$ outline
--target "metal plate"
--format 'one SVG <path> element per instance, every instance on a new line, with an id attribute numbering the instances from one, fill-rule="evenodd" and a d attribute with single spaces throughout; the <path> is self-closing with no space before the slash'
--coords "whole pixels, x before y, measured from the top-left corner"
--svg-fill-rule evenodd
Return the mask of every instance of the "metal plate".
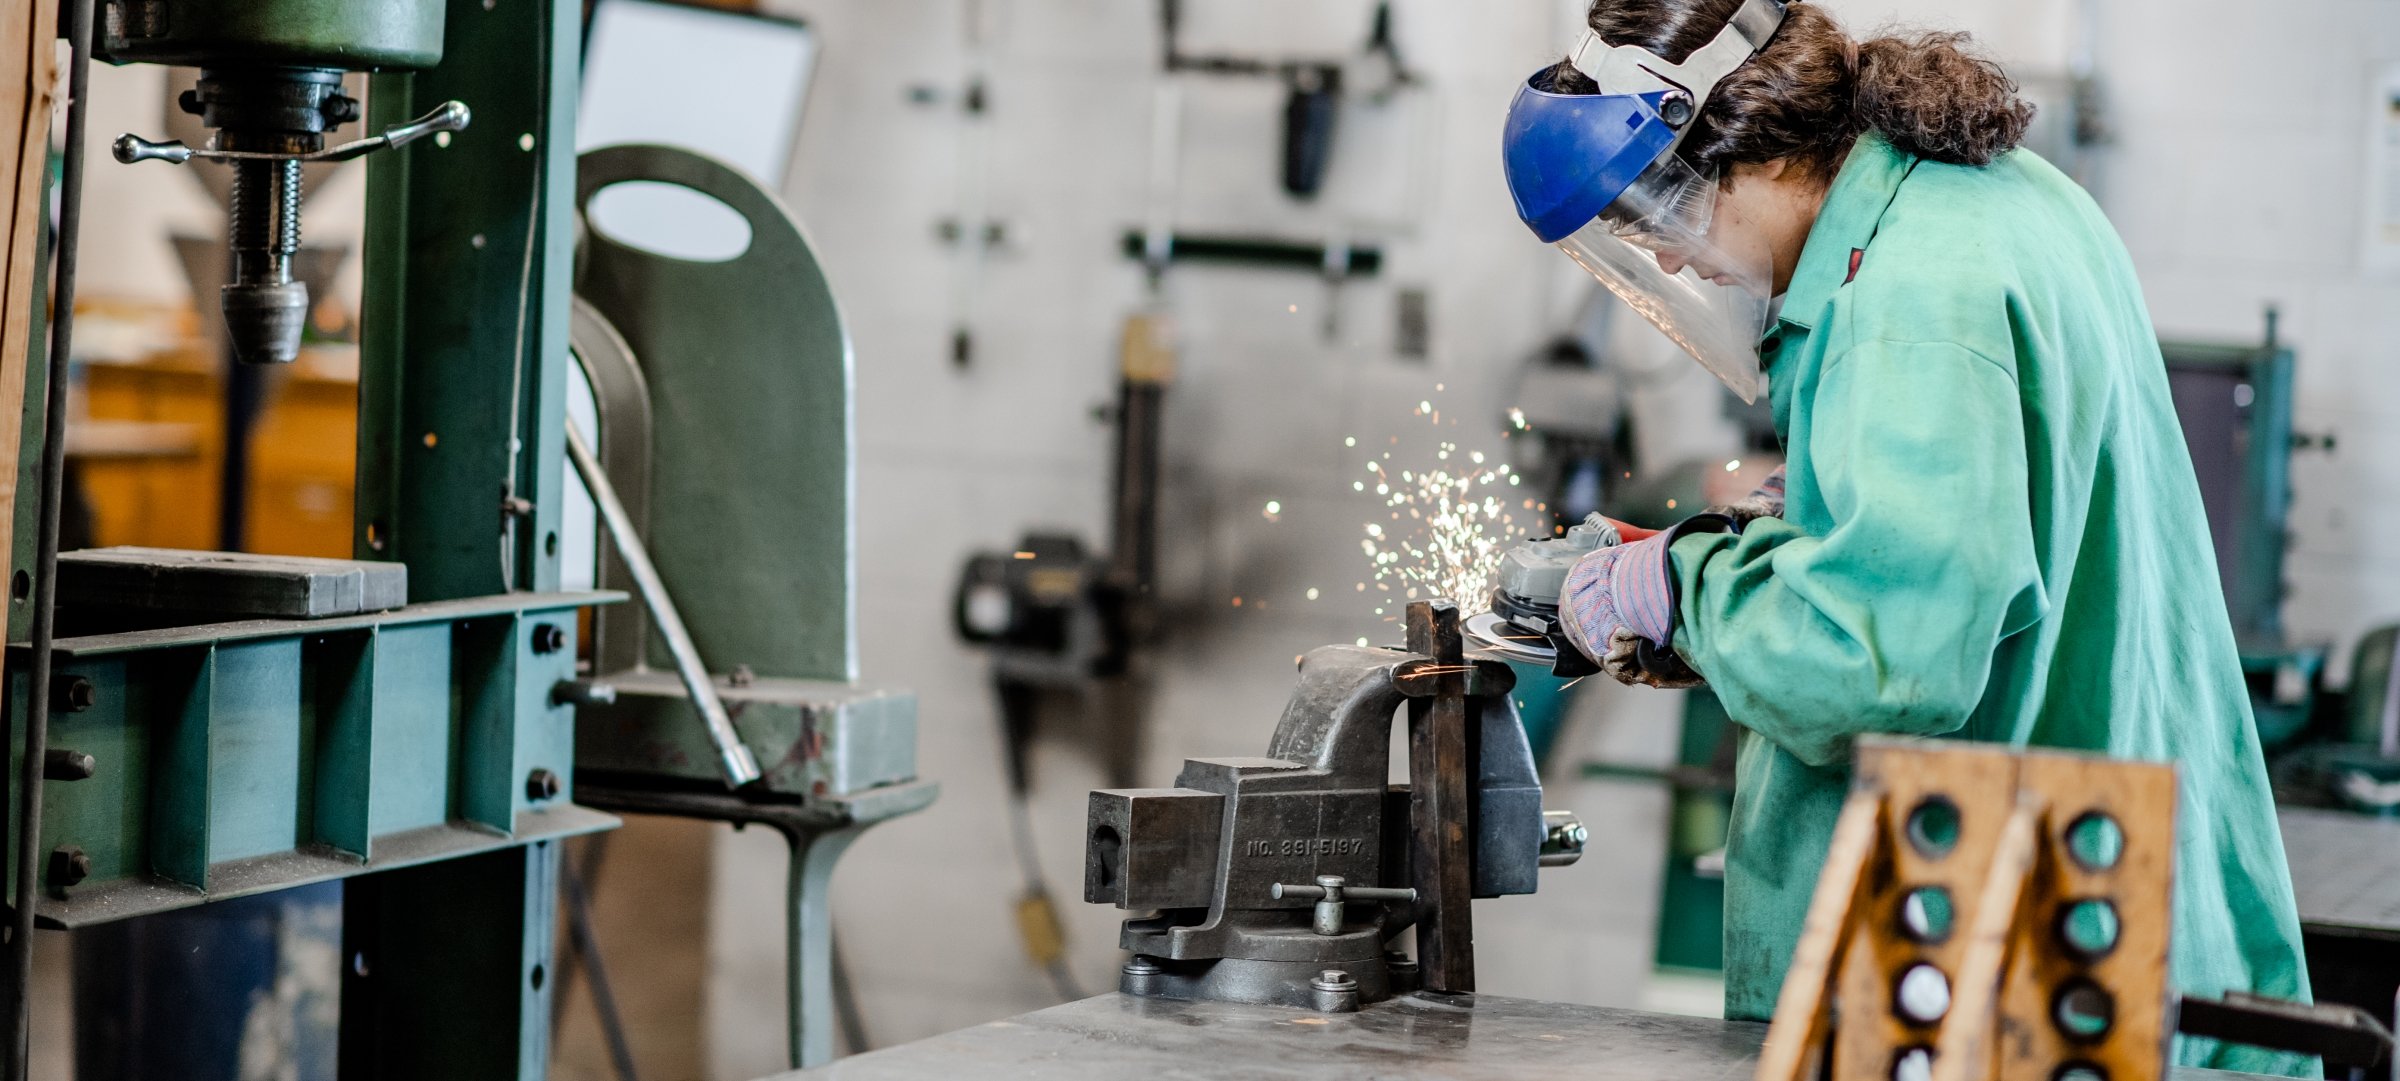
<path id="1" fill-rule="evenodd" d="M 246 618 L 312 619 L 399 608 L 407 603 L 407 567 L 395 563 L 135 547 L 112 547 L 61 554 L 57 583 L 62 607 L 97 606 L 159 612 L 208 612 L 217 622 Z"/>
<path id="2" fill-rule="evenodd" d="M 743 253 L 723 262 L 699 262 L 655 254 L 618 241 L 596 224 L 588 229 L 577 292 L 618 331 L 646 378 L 651 408 L 649 505 L 642 525 L 651 556 L 712 672 L 746 665 L 761 676 L 842 681 L 855 680 L 851 347 L 829 284 L 798 224 L 772 193 L 731 166 L 684 149 L 625 144 L 592 150 L 578 160 L 577 207 L 612 185 L 645 182 L 680 186 L 717 200 L 746 221 L 751 239 Z M 666 669 L 671 661 L 653 641 L 650 665 Z M 612 627 L 635 612 L 609 615 Z"/>
<path id="3" fill-rule="evenodd" d="M 2286 807 L 2278 813 L 2301 923 L 2306 929 L 2400 940 L 2400 893 L 2393 884 L 2400 881 L 2400 821 L 2358 814 Z"/>
<path id="4" fill-rule="evenodd" d="M 1434 1005 L 1406 996 L 1342 1016 L 1279 1007 L 1140 999 L 1110 994 L 842 1061 L 810 1071 L 781 1075 L 774 1081 L 917 1081 L 1036 1079 L 1043 1081 L 1112 1081 L 1123 1078 L 1172 1078 L 1176 1081 L 1312 1081 L 1371 1077 L 1379 1081 L 1746 1081 L 1752 1076 L 1766 1025 L 1478 995 L 1471 1009 Z M 2182 1081 L 2227 1081 L 2254 1076 L 2178 1068 L 2170 1075 Z"/>
<path id="5" fill-rule="evenodd" d="M 720 675 L 715 683 L 739 734 L 764 771 L 765 786 L 778 793 L 836 798 L 915 779 L 918 741 L 917 702 L 914 693 L 853 684 L 761 678 L 740 684 Z M 615 703 L 586 705 L 578 709 L 578 768 L 587 770 L 643 774 L 712 783 L 720 778 L 717 756 L 703 728 L 694 719 L 681 681 L 672 673 L 651 670 L 613 673 L 594 681 L 617 692 Z"/>

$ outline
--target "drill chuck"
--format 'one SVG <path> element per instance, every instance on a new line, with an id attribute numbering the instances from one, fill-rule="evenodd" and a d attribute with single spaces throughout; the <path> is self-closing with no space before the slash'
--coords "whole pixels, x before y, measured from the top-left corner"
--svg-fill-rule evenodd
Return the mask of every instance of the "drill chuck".
<path id="1" fill-rule="evenodd" d="M 296 358 L 310 305 L 306 284 L 292 278 L 292 261 L 300 245 L 301 165 L 296 159 L 236 161 L 229 211 L 229 240 L 232 258 L 232 280 L 221 290 L 221 305 L 229 342 L 237 358 L 250 363 L 289 363 Z"/>

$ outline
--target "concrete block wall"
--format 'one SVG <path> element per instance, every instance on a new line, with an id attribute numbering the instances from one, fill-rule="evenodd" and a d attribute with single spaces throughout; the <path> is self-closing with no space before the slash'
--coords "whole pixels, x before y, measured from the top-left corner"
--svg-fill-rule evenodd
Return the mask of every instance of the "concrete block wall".
<path id="1" fill-rule="evenodd" d="M 1008 844 L 999 744 L 983 660 L 949 631 L 950 590 L 967 553 L 1010 545 L 1027 526 L 1066 527 L 1104 544 L 1109 434 L 1092 409 L 1113 400 L 1118 333 L 1127 315 L 1154 303 L 1176 320 L 1183 361 L 1166 416 L 1167 495 L 1162 556 L 1177 623 L 1157 688 L 1142 784 L 1166 784 L 1183 757 L 1259 752 L 1291 689 L 1294 656 L 1325 642 L 1398 638 L 1376 607 L 1358 540 L 1376 501 L 1351 489 L 1369 455 L 1391 450 L 1394 469 L 1434 464 L 1433 444 L 1446 439 L 1504 460 L 1508 376 L 1579 304 L 1578 273 L 1517 223 L 1497 167 L 1497 124 L 1519 79 L 1558 50 L 1565 5 L 1399 4 L 1400 47 L 1426 83 L 1385 106 L 1347 104 L 1326 193 L 1306 204 L 1278 188 L 1282 85 L 1185 75 L 1173 220 L 1183 229 L 1381 244 L 1382 274 L 1332 290 L 1312 273 L 1178 266 L 1154 302 L 1118 240 L 1148 217 L 1159 44 L 1155 5 L 1114 0 L 904 0 L 874 5 L 791 4 L 823 33 L 822 62 L 787 193 L 832 272 L 856 341 L 860 429 L 861 632 L 867 678 L 919 692 L 923 772 L 946 787 L 932 811 L 867 833 L 836 876 L 836 920 L 878 1044 L 911 1039 L 1051 1004 L 1052 988 L 1023 958 L 1012 917 L 1020 880 Z M 1487 904 L 1479 915 L 1487 988 L 1497 992 L 1633 1004 L 1647 968 L 1666 810 L 1658 792 L 1567 786 L 1551 802 L 1584 810 L 1608 849 L 1540 897 Z M 1073 970 L 1088 990 L 1113 986 L 1119 912 L 1080 903 L 1084 792 L 1107 783 L 1071 734 L 1056 734 L 1035 755 L 1039 856 L 1068 927 Z M 1371 5 L 1363 0 L 1303 5 L 1206 0 L 1186 5 L 1189 49 L 1284 57 L 1347 54 L 1363 39 Z M 772 838 L 726 835 L 720 845 L 715 937 L 770 949 L 783 859 Z M 713 1077 L 751 1077 L 774 1063 L 776 988 L 750 978 L 711 997 Z M 1562 762 L 1600 748 L 1653 761 L 1669 753 L 1673 702 L 1651 694 L 1645 724 L 1593 702 Z M 1010 236 L 962 289 L 962 254 L 936 237 L 936 222 L 979 204 Z M 1432 308 L 1430 356 L 1395 355 L 1396 291 L 1423 289 Z M 954 104 L 972 71 L 988 82 L 989 113 L 970 120 Z M 949 351 L 964 294 L 976 350 L 963 368 Z"/>
<path id="2" fill-rule="evenodd" d="M 941 808 L 871 836 L 852 853 L 837 895 L 845 931 L 882 1042 L 1043 1005 L 1049 992 L 1019 961 L 1007 912 L 1015 886 L 999 815 L 998 751 L 979 661 L 941 630 L 956 558 L 1043 523 L 1100 535 L 1107 444 L 1088 407 L 1107 400 L 1117 323 L 1144 301 L 1137 272 L 1104 254 L 1146 213 L 1157 41 L 1149 5 L 1069 0 L 986 2 L 980 51 L 966 44 L 970 4 L 920 0 L 875 6 L 803 5 L 826 35 L 825 67 L 790 192 L 842 285 L 859 344 L 866 651 L 871 676 L 916 687 L 924 698 L 926 771 L 949 786 Z M 1402 45 L 1431 78 L 1408 119 L 1352 107 L 1327 198 L 1304 206 L 1272 186 L 1278 88 L 1188 78 L 1175 220 L 1186 227 L 1238 226 L 1304 238 L 1389 225 L 1394 208 L 1413 217 L 1384 238 L 1392 263 L 1381 281 L 1342 289 L 1338 339 L 1321 336 L 1322 283 L 1252 271 L 1177 270 L 1162 301 L 1182 325 L 1185 366 L 1170 415 L 1169 579 L 1192 603 L 1158 694 L 1149 768 L 1162 781 L 1185 754 L 1236 753 L 1265 737 L 1288 686 L 1288 658 L 1311 645 L 1371 632 L 1376 616 L 1337 587 L 1312 604 L 1299 591 L 1358 580 L 1347 435 L 1423 446 L 1410 406 L 1430 397 L 1488 439 L 1508 368 L 1571 309 L 1576 293 L 1513 220 L 1490 152 L 1499 113 L 1517 78 L 1558 48 L 1577 5 L 1401 5 Z M 2302 354 L 2301 426 L 2340 434 L 2339 451 L 2299 460 L 2292 622 L 2299 632 L 2338 639 L 2400 611 L 2400 563 L 2372 544 L 2386 522 L 2392 377 L 2380 362 L 2400 325 L 2394 285 L 2357 269 L 2370 65 L 2400 54 L 2400 14 L 2387 4 L 2217 2 L 2199 14 L 2155 0 L 2005 4 L 1992 0 L 1847 0 L 1832 5 L 1848 25 L 1968 28 L 2028 80 L 2061 72 L 2081 47 L 2095 52 L 2117 133 L 2098 191 L 2133 251 L 2164 335 L 2250 339 L 2270 301 Z M 1542 914 L 1512 921 L 1494 904 L 1485 932 L 1492 983 L 1560 997 L 1629 1002 L 1647 951 L 1575 935 L 1634 914 L 1611 906 L 1655 886 L 1620 882 L 1521 902 Z M 1054 744 L 1038 755 L 1037 828 L 1086 984 L 1105 985 L 1113 959 L 1113 913 L 1074 904 L 1082 790 L 1100 781 L 1086 755 Z M 1290 55 L 1348 48 L 1366 5 L 1224 0 L 1187 5 L 1193 48 Z M 958 258 L 928 236 L 975 191 L 1016 240 L 986 263 L 974 293 L 975 363 L 954 369 L 944 341 L 957 317 Z M 988 73 L 993 104 L 981 158 L 965 149 L 956 112 L 905 103 L 911 84 L 955 89 L 972 69 Z M 1394 286 L 1427 288 L 1434 302 L 1434 355 L 1419 365 L 1391 355 Z M 1647 702 L 1590 710 L 1585 742 L 1625 739 Z M 1659 809 L 1623 808 L 1604 836 L 1655 834 Z M 1508 927 L 1578 928 L 1543 950 Z M 1412 137 L 1431 145 L 1431 165 L 1410 161 Z M 1429 184 L 1392 183 L 1422 166 Z M 1580 800 L 1621 798 L 1560 786 Z M 981 186 L 961 173 L 984 161 Z"/>
<path id="3" fill-rule="evenodd" d="M 949 589 L 966 553 L 1010 544 L 1026 526 L 1060 526 L 1102 540 L 1109 436 L 1091 410 L 1110 399 L 1120 321 L 1148 301 L 1138 271 L 1114 255 L 1120 232 L 1147 216 L 1157 43 L 1154 6 L 1141 0 L 777 0 L 820 28 L 825 49 L 787 193 L 835 275 L 858 346 L 862 632 L 868 678 L 917 689 L 923 702 L 924 772 L 947 787 L 933 812 L 868 833 L 841 871 L 836 910 L 878 1042 L 895 1042 L 1039 1007 L 1052 997 L 1016 947 L 997 737 L 980 659 L 948 631 Z M 1302 205 L 1275 188 L 1278 87 L 1189 77 L 1174 215 L 1179 226 L 1383 242 L 1384 275 L 1333 293 L 1311 275 L 1178 268 L 1159 302 L 1181 325 L 1184 366 L 1170 413 L 1168 579 L 1186 605 L 1158 693 L 1145 781 L 1162 784 L 1185 755 L 1245 753 L 1261 745 L 1288 691 L 1290 658 L 1313 645 L 1387 633 L 1358 593 L 1357 527 L 1372 508 L 1347 489 L 1362 463 L 1343 437 L 1422 458 L 1435 437 L 1495 450 L 1508 372 L 1582 300 L 1577 273 L 1526 237 L 1510 212 L 1492 151 L 1507 95 L 1576 25 L 1577 0 L 1475 5 L 1402 0 L 1397 31 L 1428 83 L 1391 108 L 1348 107 L 1327 195 Z M 2132 250 L 2162 335 L 2251 340 L 2271 302 L 2300 355 L 2299 425 L 2338 436 L 2338 449 L 2295 459 L 2294 633 L 2339 641 L 2400 616 L 2400 560 L 2377 542 L 2392 533 L 2399 412 L 2400 279 L 2361 269 L 2372 73 L 2400 57 L 2400 9 L 2383 0 L 2038 0 L 1835 0 L 1835 12 L 1858 31 L 1891 23 L 1972 29 L 2020 73 L 2055 72 L 2088 43 L 2104 80 L 2113 132 L 2097 192 Z M 1582 809 L 1609 850 L 1533 897 L 1484 906 L 1485 982 L 1508 993 L 1621 1003 L 1638 999 L 1665 809 L 1650 793 L 1561 783 L 1553 803 Z M 720 839 L 712 922 L 711 1076 L 753 1077 L 777 1065 L 781 853 L 755 830 Z M 162 228 L 214 226 L 214 207 L 175 169 L 123 169 L 96 157 L 87 240 L 83 279 L 89 291 L 170 300 L 184 291 Z M 1082 792 L 1103 782 L 1087 753 L 1059 738 L 1038 753 L 1037 835 L 1086 986 L 1109 982 L 1116 913 L 1079 903 Z M 1349 51 L 1364 31 L 1367 1 L 1186 0 L 1190 48 L 1288 56 Z M 1671 702 L 1612 689 L 1585 702 L 1560 757 L 1663 755 Z M 1703 452 L 1725 437 L 1681 383 L 1642 402 L 1654 461 Z M 160 74 L 138 67 L 96 70 L 95 136 L 154 129 Z M 1009 239 L 965 285 L 964 256 L 934 229 L 970 207 L 1007 224 Z M 1422 362 L 1394 356 L 1395 291 L 1423 288 L 1432 301 L 1432 351 Z M 956 97 L 976 71 L 990 83 L 990 113 L 967 122 Z M 312 235 L 354 230 L 355 209 L 311 209 Z M 962 310 L 978 348 L 963 370 L 949 356 Z M 1453 429 L 1410 415 L 1430 399 Z M 1338 336 L 1323 336 L 1326 304 L 1338 305 Z"/>
<path id="4" fill-rule="evenodd" d="M 2294 635 L 2346 644 L 2366 629 L 2400 620 L 2400 560 L 2388 540 L 2400 526 L 2393 464 L 2400 456 L 2400 274 L 2368 272 L 2361 257 L 2366 220 L 2366 150 L 2374 113 L 2386 107 L 2373 91 L 2377 70 L 2400 60 L 2400 6 L 2327 0 L 2275 5 L 2214 0 L 2194 6 L 2147 0 L 2113 0 L 2102 8 L 2098 49 L 2118 141 L 2110 152 L 2102 197 L 2134 255 L 2160 331 L 2165 335 L 2256 341 L 2266 306 L 2275 305 L 2298 356 L 2296 423 L 2302 432 L 2337 436 L 2333 451 L 2296 453 L 2287 621 Z M 2347 654 L 2337 653 L 2337 676 L 2348 671 Z"/>

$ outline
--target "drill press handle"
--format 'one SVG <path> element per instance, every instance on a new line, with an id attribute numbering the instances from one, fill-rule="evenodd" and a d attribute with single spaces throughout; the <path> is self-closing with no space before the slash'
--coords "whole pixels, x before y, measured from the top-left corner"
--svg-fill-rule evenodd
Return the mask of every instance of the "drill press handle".
<path id="1" fill-rule="evenodd" d="M 391 127 L 375 136 L 308 153 L 288 153 L 226 150 L 213 147 L 195 149 L 179 141 L 154 142 L 129 133 L 120 136 L 112 145 L 112 154 L 120 163 L 131 164 L 154 159 L 180 165 L 196 157 L 224 161 L 265 161 L 340 162 L 378 150 L 402 146 L 431 134 L 464 131 L 471 121 L 471 110 L 462 102 L 451 100 L 413 121 Z"/>

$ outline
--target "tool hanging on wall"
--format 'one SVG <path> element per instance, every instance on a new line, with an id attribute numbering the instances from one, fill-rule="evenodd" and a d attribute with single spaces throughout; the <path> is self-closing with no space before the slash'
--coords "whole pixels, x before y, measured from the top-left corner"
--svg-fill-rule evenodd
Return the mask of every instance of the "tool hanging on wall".
<path id="1" fill-rule="evenodd" d="M 1276 60 L 1228 54 L 1191 54 L 1181 50 L 1182 0 L 1161 0 L 1161 20 L 1164 68 L 1169 72 L 1280 79 L 1286 86 L 1282 133 L 1281 180 L 1284 190 L 1296 199 L 1308 200 L 1319 194 L 1332 159 L 1341 105 L 1347 91 L 1355 91 L 1379 105 L 1420 79 L 1403 60 L 1393 36 L 1393 11 L 1388 0 L 1376 5 L 1366 41 L 1358 53 L 1347 57 Z"/>
<path id="2" fill-rule="evenodd" d="M 1376 4 L 1366 41 L 1357 52 L 1345 56 L 1274 59 L 1226 53 L 1192 53 L 1182 47 L 1183 0 L 1161 0 L 1162 64 L 1166 73 L 1280 80 L 1286 89 L 1281 116 L 1278 178 L 1281 189 L 1293 199 L 1312 203 L 1322 192 L 1335 157 L 1336 137 L 1345 102 L 1354 97 L 1381 106 L 1422 80 L 1402 59 L 1393 31 L 1393 9 L 1388 1 Z M 1327 284 L 1322 326 L 1326 341 L 1338 338 L 1340 286 L 1353 275 L 1372 274 L 1381 266 L 1381 250 L 1360 237 L 1384 230 L 1405 230 L 1407 221 L 1421 215 L 1405 212 L 1381 230 L 1350 221 L 1330 229 L 1322 242 L 1303 243 L 1262 237 L 1178 232 L 1169 221 L 1154 214 L 1137 249 L 1129 235 L 1126 250 L 1151 264 L 1154 279 L 1166 262 L 1196 259 L 1315 270 Z M 1180 104 L 1171 79 L 1162 82 L 1158 129 L 1168 141 L 1179 136 Z M 1405 177 L 1413 195 L 1419 186 L 1413 172 Z"/>
<path id="3" fill-rule="evenodd" d="M 1151 308 L 1128 318 L 1121 343 L 1109 552 L 1094 554 L 1073 534 L 1030 532 L 1013 551 L 977 554 L 965 566 L 954 607 L 961 638 L 989 649 L 1009 786 L 1012 840 L 1025 882 L 1015 912 L 1030 961 L 1045 971 L 1063 1000 L 1084 997 L 1065 963 L 1064 931 L 1035 854 L 1030 812 L 1030 755 L 1045 716 L 1072 720 L 1104 757 L 1104 770 L 1114 784 L 1130 784 L 1139 761 L 1150 693 L 1147 653 L 1157 634 L 1155 594 L 1162 414 L 1176 364 L 1171 325 L 1164 313 Z"/>
<path id="4" fill-rule="evenodd" d="M 1859 742 L 1854 790 L 1843 810 L 1757 1066 L 1757 1081 L 1918 1079 L 1922 1081 L 2155 1081 L 2166 1076 L 2169 1040 L 2180 1012 L 2185 1033 L 2310 1053 L 2388 1057 L 2391 1037 L 2360 1010 L 2277 1002 L 2244 995 L 2175 1004 L 2167 983 L 2177 779 L 2173 764 L 2115 761 L 2093 755 L 1870 737 Z"/>

